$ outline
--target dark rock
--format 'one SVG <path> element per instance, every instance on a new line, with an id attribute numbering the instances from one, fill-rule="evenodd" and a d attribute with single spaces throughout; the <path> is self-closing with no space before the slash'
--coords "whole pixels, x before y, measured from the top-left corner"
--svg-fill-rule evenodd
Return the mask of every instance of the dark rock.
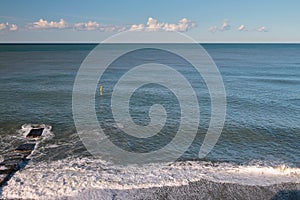
<path id="1" fill-rule="evenodd" d="M 31 131 L 27 134 L 26 138 L 36 138 L 41 136 L 43 132 L 44 128 L 37 128 L 39 129 L 33 128 L 35 129 L 31 129 Z"/>
<path id="2" fill-rule="evenodd" d="M 30 152 L 34 150 L 36 144 L 34 143 L 25 143 L 27 144 L 23 144 L 16 148 L 15 151 L 16 152 Z"/>

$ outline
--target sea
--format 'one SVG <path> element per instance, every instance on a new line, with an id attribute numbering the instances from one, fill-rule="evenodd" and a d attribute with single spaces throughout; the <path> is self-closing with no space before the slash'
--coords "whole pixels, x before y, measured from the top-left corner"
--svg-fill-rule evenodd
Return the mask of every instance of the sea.
<path id="1" fill-rule="evenodd" d="M 0 150 L 2 156 L 25 141 L 23 132 L 35 126 L 47 126 L 49 133 L 39 143 L 26 166 L 15 173 L 0 191 L 0 197 L 7 198 L 58 198 L 75 196 L 89 189 L 101 189 L 103 195 L 117 195 L 107 192 L 109 189 L 122 190 L 168 186 L 179 186 L 204 179 L 211 181 L 257 186 L 283 183 L 300 183 L 300 44 L 200 44 L 214 62 L 222 78 L 226 95 L 226 112 L 224 125 L 220 137 L 210 152 L 203 158 L 198 157 L 200 148 L 208 129 L 211 116 L 211 104 L 209 92 L 203 79 L 195 93 L 199 100 L 200 118 L 198 129 L 190 146 L 174 161 L 157 160 L 134 164 L 134 157 L 133 164 L 119 163 L 108 155 L 94 157 L 82 140 L 75 126 L 72 103 L 74 84 L 81 65 L 97 44 L 0 44 Z M 116 123 L 112 120 L 110 100 L 114 85 L 121 76 L 122 66 L 131 65 L 130 60 L 123 59 L 124 63 L 119 63 L 105 76 L 106 80 L 98 83 L 98 87 L 95 91 L 95 109 L 99 123 L 106 131 L 115 145 L 126 143 L 123 148 L 127 151 L 143 153 L 159 149 L 172 140 L 180 122 L 180 103 L 190 102 L 179 102 L 167 88 L 149 84 L 141 88 L 132 96 L 130 113 L 135 123 L 142 126 L 149 124 L 149 108 L 156 103 L 165 107 L 168 119 L 163 129 L 163 136 L 156 139 L 135 142 L 120 133 L 125 125 Z M 167 63 L 192 80 L 198 80 L 194 72 L 166 54 L 163 59 Z M 145 56 L 142 51 L 137 59 L 147 62 L 153 62 L 163 58 Z M 180 44 L 181 48 L 192 54 L 193 50 L 189 44 Z M 109 44 L 118 50 L 132 44 Z M 171 154 L 178 149 L 176 145 L 165 154 Z M 188 96 L 187 90 L 181 90 L 183 96 Z M 104 88 L 100 97 L 99 84 Z M 85 195 L 98 195 L 90 192 Z M 170 74 L 164 75 L 172 79 Z"/>

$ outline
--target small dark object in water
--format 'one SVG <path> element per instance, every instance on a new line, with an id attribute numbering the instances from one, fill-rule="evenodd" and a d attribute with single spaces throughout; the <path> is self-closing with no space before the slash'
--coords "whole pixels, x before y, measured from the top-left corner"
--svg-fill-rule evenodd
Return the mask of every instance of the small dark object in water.
<path id="1" fill-rule="evenodd" d="M 17 152 L 26 152 L 30 151 L 30 152 L 34 150 L 35 144 L 36 143 L 25 143 L 27 144 L 23 144 L 19 146 L 19 147 L 14 150 Z"/>
<path id="2" fill-rule="evenodd" d="M 31 129 L 29 133 L 28 133 L 26 137 L 29 138 L 33 138 L 40 137 L 42 135 L 44 128 L 40 128 L 36 129 Z"/>

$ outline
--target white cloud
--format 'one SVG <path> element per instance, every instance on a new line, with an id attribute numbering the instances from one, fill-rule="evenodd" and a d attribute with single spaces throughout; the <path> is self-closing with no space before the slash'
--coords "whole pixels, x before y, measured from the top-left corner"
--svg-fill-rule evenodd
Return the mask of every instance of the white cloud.
<path id="1" fill-rule="evenodd" d="M 94 21 L 95 22 L 90 21 L 86 23 L 75 23 L 74 25 L 74 29 L 79 30 L 97 30 L 100 26 L 100 24 Z"/>
<path id="2" fill-rule="evenodd" d="M 2 23 L 0 25 L 0 31 L 3 30 L 16 31 L 18 28 L 16 24 Z"/>
<path id="3" fill-rule="evenodd" d="M 231 28 L 232 27 L 228 24 L 228 20 L 224 20 L 220 29 L 222 31 L 230 30 Z"/>
<path id="4" fill-rule="evenodd" d="M 213 26 L 209 27 L 208 31 L 212 32 L 213 33 L 217 32 L 218 31 L 227 31 L 231 29 L 231 25 L 230 27 L 229 23 L 227 19 L 225 19 L 220 27 L 216 26 Z"/>
<path id="5" fill-rule="evenodd" d="M 119 28 L 119 27 L 111 25 L 104 25 L 106 26 L 101 26 L 99 30 L 103 32 L 107 32 L 120 31 Z"/>
<path id="6" fill-rule="evenodd" d="M 262 26 L 257 28 L 247 29 L 249 28 L 245 28 L 247 27 L 243 24 L 241 25 L 236 29 L 240 31 L 255 32 L 268 32 L 269 30 L 266 26 Z"/>
<path id="7" fill-rule="evenodd" d="M 243 24 L 240 24 L 237 28 L 236 30 L 240 31 L 253 32 L 257 31 L 258 32 L 268 32 L 269 30 L 270 29 L 265 26 L 257 27 L 259 28 L 250 29 Z M 209 27 L 208 31 L 212 32 L 213 33 L 217 32 L 218 31 L 227 31 L 231 29 L 231 27 L 228 21 L 229 20 L 224 20 L 221 26 L 220 27 L 216 26 L 213 26 Z"/>
<path id="8" fill-rule="evenodd" d="M 34 22 L 28 25 L 28 28 L 33 29 L 63 29 L 68 27 L 68 26 L 67 22 L 63 19 L 59 19 L 61 20 L 57 22 L 53 21 L 48 22 L 47 20 L 42 19 L 38 20 L 40 21 Z"/>
<path id="9" fill-rule="evenodd" d="M 218 27 L 216 26 L 211 26 L 211 28 L 210 26 L 208 30 L 213 33 L 216 33 L 214 32 L 218 31 Z"/>
<path id="10" fill-rule="evenodd" d="M 133 26 L 132 24 L 129 30 L 130 31 L 140 31 L 144 29 L 144 24 L 136 24 L 138 25 L 133 24 Z"/>
<path id="11" fill-rule="evenodd" d="M 197 26 L 196 25 L 196 24 L 190 21 L 186 18 L 181 19 L 177 24 L 166 24 L 164 27 L 165 30 L 168 31 L 174 31 L 185 32 Z"/>
<path id="12" fill-rule="evenodd" d="M 121 31 L 125 30 L 129 27 L 127 26 L 121 26 L 107 25 L 101 24 L 95 21 L 90 21 L 86 22 L 75 23 L 73 26 L 73 27 L 75 30 L 86 31 L 97 31 L 106 32 Z"/>
<path id="13" fill-rule="evenodd" d="M 160 23 L 157 22 L 157 20 L 151 17 L 149 17 L 147 22 L 147 26 L 146 29 L 150 31 L 155 31 L 159 29 L 161 29 L 164 24 Z"/>
<path id="14" fill-rule="evenodd" d="M 245 25 L 243 24 L 241 24 L 238 28 L 239 31 L 245 31 L 246 29 Z"/>
<path id="15" fill-rule="evenodd" d="M 13 24 L 11 24 L 9 30 L 12 31 L 16 31 L 18 29 L 17 25 Z"/>
<path id="16" fill-rule="evenodd" d="M 6 24 L 2 23 L 1 25 L 0 23 L 0 30 L 2 30 L 6 29 Z"/>
<path id="17" fill-rule="evenodd" d="M 2 30 L 6 29 L 6 24 L 2 23 L 0 25 L 0 30 Z"/>
<path id="18" fill-rule="evenodd" d="M 187 20 L 189 19 L 184 18 L 180 20 L 175 24 L 176 23 L 169 23 L 159 22 L 155 19 L 151 17 L 149 17 L 146 25 L 142 24 L 132 25 L 131 26 L 129 30 L 132 31 L 139 31 L 143 30 L 148 31 L 160 31 L 158 30 L 167 31 L 174 31 L 185 32 L 191 29 L 192 28 L 196 27 L 196 25 L 194 22 Z"/>
<path id="19" fill-rule="evenodd" d="M 270 30 L 267 28 L 268 27 L 262 26 L 258 28 L 257 27 L 256 31 L 261 32 L 267 32 Z"/>

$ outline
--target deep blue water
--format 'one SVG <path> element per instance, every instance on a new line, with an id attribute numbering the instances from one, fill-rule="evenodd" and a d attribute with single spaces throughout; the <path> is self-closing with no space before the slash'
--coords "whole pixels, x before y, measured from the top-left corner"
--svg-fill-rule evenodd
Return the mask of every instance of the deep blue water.
<path id="1" fill-rule="evenodd" d="M 205 158 L 209 160 L 241 163 L 284 164 L 300 167 L 300 162 L 300 57 L 300 45 L 292 44 L 204 44 L 203 46 L 215 62 L 222 76 L 226 90 L 227 110 L 225 125 L 221 136 L 213 151 Z M 55 137 L 48 142 L 59 146 L 50 150 L 44 149 L 44 155 L 39 159 L 54 159 L 82 154 L 85 150 L 76 134 L 72 113 L 72 90 L 76 74 L 82 62 L 95 45 L 65 45 L 45 44 L 33 45 L 25 44 L 21 45 L 11 44 L 7 45 L 1 44 L 0 49 L 0 121 L 1 149 L 6 150 L 13 144 L 12 138 L 23 123 L 44 123 L 52 126 Z M 136 92 L 133 104 L 132 116 L 136 123 L 144 125 L 148 124 L 147 111 L 151 101 L 158 102 L 170 94 L 165 90 L 153 89 L 151 85 Z M 210 113 L 210 106 L 209 97 L 204 89 L 198 93 L 201 110 L 201 119 L 197 137 L 187 152 L 183 155 L 181 159 L 196 159 L 198 151 L 209 121 Z M 107 105 L 105 89 L 110 87 L 109 80 L 115 79 L 115 74 L 107 74 L 107 81 L 104 90 L 103 100 L 96 97 L 96 109 L 103 108 L 102 112 L 97 113 L 99 121 L 109 128 L 108 117 L 103 114 L 108 109 Z M 173 126 L 179 118 L 173 117 L 165 133 L 170 135 L 175 131 Z M 173 109 L 179 102 L 166 100 L 166 105 L 172 113 L 177 111 Z M 187 75 L 193 80 L 194 74 L 186 69 Z M 148 148 L 156 148 L 156 144 L 150 143 Z M 151 91 L 155 91 L 154 95 L 147 96 Z M 176 60 L 169 63 L 176 65 Z M 116 135 L 113 140 L 119 140 Z M 136 146 L 135 148 L 141 148 L 144 146 Z M 114 73 L 118 73 L 118 67 Z M 141 57 L 140 59 L 149 59 Z M 185 70 L 184 66 L 181 70 Z"/>

